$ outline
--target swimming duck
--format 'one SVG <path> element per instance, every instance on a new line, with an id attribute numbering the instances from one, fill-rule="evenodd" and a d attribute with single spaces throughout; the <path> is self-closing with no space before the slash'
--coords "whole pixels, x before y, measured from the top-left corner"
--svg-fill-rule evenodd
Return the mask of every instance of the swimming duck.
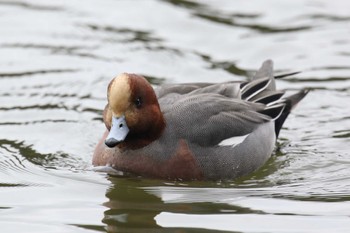
<path id="1" fill-rule="evenodd" d="M 245 82 L 232 81 L 221 83 L 193 83 L 164 85 L 154 89 L 144 77 L 134 74 L 123 73 L 114 78 L 109 84 L 107 92 L 107 98 L 108 102 L 103 113 L 103 119 L 107 129 L 95 149 L 93 159 L 93 166 L 109 166 L 120 171 L 144 177 L 184 180 L 222 180 L 233 179 L 250 173 L 256 170 L 266 162 L 274 150 L 276 139 L 285 120 L 292 109 L 309 91 L 302 90 L 288 97 L 282 98 L 285 92 L 276 90 L 275 78 L 280 78 L 294 73 L 274 77 L 272 60 L 266 60 L 251 81 Z"/>

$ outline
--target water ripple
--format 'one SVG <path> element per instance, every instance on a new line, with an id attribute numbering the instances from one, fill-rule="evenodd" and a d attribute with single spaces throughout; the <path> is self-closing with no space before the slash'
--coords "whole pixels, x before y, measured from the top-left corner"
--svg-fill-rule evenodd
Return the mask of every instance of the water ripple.
<path id="1" fill-rule="evenodd" d="M 2 5 L 7 6 L 11 6 L 24 8 L 30 10 L 48 11 L 63 11 L 64 9 L 62 7 L 46 5 L 41 5 L 33 4 L 25 2 L 17 1 L 7 1 L 1 0 L 0 2 L 0 6 Z"/>
<path id="2" fill-rule="evenodd" d="M 251 30 L 256 31 L 260 33 L 285 33 L 303 31 L 307 31 L 313 28 L 312 26 L 284 27 L 274 27 L 266 25 L 259 24 L 255 24 L 239 23 L 235 22 L 232 16 L 227 17 L 219 16 L 217 15 L 221 15 L 221 13 L 214 16 L 212 13 L 208 14 L 198 13 L 194 14 L 199 17 L 213 22 L 227 25 L 235 27 L 238 27 L 247 28 Z"/>
<path id="3" fill-rule="evenodd" d="M 23 142 L 19 142 L 1 139 L 0 142 L 0 148 L 5 149 L 11 152 L 7 159 L 1 161 L 2 166 L 7 167 L 7 169 L 4 169 L 3 172 L 9 171 L 8 169 L 22 173 L 33 173 L 33 171 L 27 168 L 27 165 L 24 165 L 24 163 L 28 162 L 34 165 L 48 169 L 53 169 L 66 168 L 75 170 L 81 168 L 75 166 L 79 160 L 78 158 L 74 158 L 67 154 L 62 152 L 44 154 L 34 150 L 31 146 L 26 146 Z M 31 164 L 29 167 L 33 168 Z M 10 149 L 7 148 L 10 147 Z"/>
<path id="4" fill-rule="evenodd" d="M 262 33 L 285 33 L 303 31 L 309 31 L 314 27 L 310 25 L 301 26 L 295 27 L 297 26 L 288 26 L 284 25 L 284 27 L 272 27 L 272 26 L 255 23 L 242 23 L 236 22 L 236 19 L 253 19 L 255 20 L 262 16 L 259 14 L 246 14 L 240 13 L 226 14 L 217 10 L 214 10 L 203 4 L 196 2 L 184 0 L 163 0 L 174 5 L 188 9 L 194 10 L 193 15 L 202 19 L 212 22 L 216 23 L 230 26 L 235 27 L 245 28 Z"/>
<path id="5" fill-rule="evenodd" d="M 118 36 L 122 35 L 127 37 L 120 40 L 120 42 L 124 43 L 133 42 L 143 42 L 141 43 L 146 44 L 149 42 L 160 42 L 163 40 L 160 38 L 158 38 L 153 35 L 153 33 L 148 31 L 134 30 L 127 28 L 118 28 L 110 26 L 102 26 L 91 24 L 87 24 L 86 27 L 94 31 L 116 34 L 114 35 Z"/>
<path id="6" fill-rule="evenodd" d="M 29 76 L 46 74 L 59 73 L 69 73 L 78 72 L 78 70 L 76 69 L 53 69 L 49 70 L 38 70 L 30 71 L 5 73 L 0 73 L 0 78 L 3 77 L 17 77 L 15 78 L 21 77 L 25 77 Z"/>
<path id="7" fill-rule="evenodd" d="M 312 14 L 310 15 L 306 15 L 305 18 L 309 18 L 318 20 L 319 19 L 326 19 L 326 20 L 338 22 L 339 21 L 350 21 L 350 17 L 346 16 L 342 16 L 327 14 Z"/>

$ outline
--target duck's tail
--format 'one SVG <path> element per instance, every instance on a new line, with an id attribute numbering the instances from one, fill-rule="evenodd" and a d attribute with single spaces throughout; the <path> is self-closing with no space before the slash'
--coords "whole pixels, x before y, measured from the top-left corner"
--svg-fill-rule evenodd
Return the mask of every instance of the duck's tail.
<path id="1" fill-rule="evenodd" d="M 280 130 L 291 111 L 307 94 L 310 90 L 302 90 L 288 97 L 282 98 L 285 92 L 280 90 L 276 90 L 275 79 L 279 79 L 299 73 L 300 72 L 296 72 L 290 73 L 274 76 L 273 71 L 273 64 L 272 60 L 266 60 L 261 67 L 256 73 L 250 82 L 246 82 L 241 84 L 241 98 L 247 101 L 261 103 L 266 105 L 265 109 L 261 111 L 261 113 L 269 116 L 275 120 L 275 129 L 276 137 L 278 137 Z"/>
<path id="2" fill-rule="evenodd" d="M 280 101 L 285 104 L 283 105 L 285 106 L 281 114 L 275 121 L 275 129 L 276 137 L 278 137 L 281 127 L 282 129 L 283 124 L 290 113 L 292 109 L 294 109 L 297 104 L 308 94 L 309 90 L 307 89 L 303 89 L 296 93 L 287 97 L 284 98 Z"/>

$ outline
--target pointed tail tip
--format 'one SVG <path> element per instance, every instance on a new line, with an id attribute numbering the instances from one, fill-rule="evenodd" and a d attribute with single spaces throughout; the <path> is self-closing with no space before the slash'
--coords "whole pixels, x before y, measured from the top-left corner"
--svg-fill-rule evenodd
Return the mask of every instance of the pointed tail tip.
<path id="1" fill-rule="evenodd" d="M 262 64 L 260 68 L 260 70 L 264 70 L 265 69 L 273 71 L 273 60 L 269 59 L 265 60 Z"/>
<path id="2" fill-rule="evenodd" d="M 290 96 L 286 97 L 286 99 L 290 101 L 291 107 L 291 109 L 294 109 L 297 104 L 310 92 L 310 89 L 306 88 L 304 89 L 303 89 L 296 93 Z"/>
<path id="3" fill-rule="evenodd" d="M 283 110 L 282 114 L 276 119 L 275 124 L 275 129 L 276 137 L 278 137 L 280 131 L 283 125 L 283 124 L 290 113 L 295 107 L 310 91 L 310 89 L 306 88 L 305 88 L 294 94 L 287 97 L 283 99 L 284 105 L 285 103 L 285 107 Z"/>
<path id="4" fill-rule="evenodd" d="M 300 100 L 306 96 L 310 91 L 312 89 L 306 88 L 303 89 L 296 93 L 296 95 L 299 95 L 300 96 Z"/>
<path id="5" fill-rule="evenodd" d="M 273 78 L 273 61 L 270 59 L 264 61 L 259 69 L 255 74 L 252 79 L 253 80 L 254 80 L 267 77 L 272 78 Z"/>
<path id="6" fill-rule="evenodd" d="M 262 66 L 267 65 L 273 65 L 273 60 L 272 59 L 268 59 L 264 61 L 262 65 Z"/>

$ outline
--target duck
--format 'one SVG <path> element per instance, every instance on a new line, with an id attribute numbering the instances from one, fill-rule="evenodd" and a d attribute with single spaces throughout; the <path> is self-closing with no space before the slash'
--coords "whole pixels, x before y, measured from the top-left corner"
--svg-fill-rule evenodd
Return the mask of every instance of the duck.
<path id="1" fill-rule="evenodd" d="M 94 167 L 106 166 L 126 174 L 140 177 L 173 180 L 232 180 L 250 174 L 263 166 L 273 153 L 279 133 L 290 112 L 308 93 L 309 89 L 303 89 L 292 95 L 284 98 L 285 91 L 276 89 L 276 79 L 282 78 L 299 73 L 297 72 L 274 76 L 272 60 L 265 60 L 250 81 L 228 81 L 221 83 L 195 83 L 165 84 L 155 88 L 141 75 L 130 73 L 122 73 L 111 80 L 107 89 L 107 103 L 103 112 L 103 119 L 106 129 L 102 137 L 96 146 L 93 155 L 92 163 Z"/>

